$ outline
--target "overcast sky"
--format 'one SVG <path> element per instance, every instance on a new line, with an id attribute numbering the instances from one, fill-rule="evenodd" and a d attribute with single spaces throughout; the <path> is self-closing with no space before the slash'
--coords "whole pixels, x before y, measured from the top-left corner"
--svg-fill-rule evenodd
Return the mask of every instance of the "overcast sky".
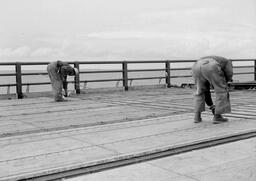
<path id="1" fill-rule="evenodd" d="M 146 60 L 161 59 L 195 59 L 207 55 L 220 55 L 229 58 L 256 58 L 256 0 L 0 0 L 0 61 L 20 60 L 25 61 L 38 61 L 45 60 L 50 61 L 58 59 L 65 60 L 128 60 L 142 59 Z"/>

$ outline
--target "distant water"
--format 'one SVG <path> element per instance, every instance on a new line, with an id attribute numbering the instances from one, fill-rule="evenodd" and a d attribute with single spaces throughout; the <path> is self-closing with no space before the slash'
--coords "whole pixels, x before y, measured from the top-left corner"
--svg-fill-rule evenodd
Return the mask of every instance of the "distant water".
<path id="1" fill-rule="evenodd" d="M 122 82 L 120 81 L 119 83 L 115 81 L 107 82 L 90 82 L 85 85 L 82 81 L 88 80 L 111 79 L 122 79 L 122 73 L 99 73 L 97 74 L 80 74 L 81 85 L 80 83 L 81 89 L 96 88 L 117 87 L 122 87 Z M 165 71 L 157 72 L 152 71 L 150 72 L 129 72 L 128 77 L 132 79 L 136 77 L 156 77 L 160 76 L 165 77 Z M 48 75 L 36 75 L 34 76 L 23 76 L 22 79 L 23 83 L 46 82 L 50 82 Z M 165 84 L 165 79 L 160 80 L 158 79 L 148 80 L 134 80 L 128 84 L 129 86 L 148 85 Z M 50 85 L 29 86 L 29 92 L 34 92 L 51 91 L 51 85 Z M 241 82 L 248 81 L 252 81 L 255 75 L 252 74 L 245 74 L 241 75 L 234 75 L 234 81 Z M 178 86 L 184 83 L 193 83 L 192 77 L 188 77 L 184 78 L 171 78 L 171 84 L 178 85 Z M 0 84 L 8 84 L 15 83 L 15 77 L 13 76 L 4 77 L 0 77 Z M 191 75 L 191 70 L 185 70 L 183 71 L 171 71 L 171 76 L 184 75 Z M 241 68 L 239 69 L 234 69 L 234 72 L 253 72 L 253 68 Z M 0 87 L 0 94 L 7 94 L 7 87 Z M 69 84 L 68 90 L 73 90 L 75 85 Z M 10 93 L 15 93 L 16 88 L 11 86 Z M 27 70 L 26 72 L 37 72 L 40 70 Z M 27 86 L 23 86 L 23 92 L 27 92 Z M 75 78 L 72 77 L 68 77 L 68 80 L 71 81 Z M 10 73 L 10 71 L 1 71 L 1 73 Z"/>

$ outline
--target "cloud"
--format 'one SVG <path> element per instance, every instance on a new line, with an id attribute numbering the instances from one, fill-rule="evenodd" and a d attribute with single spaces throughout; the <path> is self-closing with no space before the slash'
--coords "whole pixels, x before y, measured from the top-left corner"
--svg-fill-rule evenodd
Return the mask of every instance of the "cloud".
<path id="1" fill-rule="evenodd" d="M 148 28 L 157 28 L 162 27 L 166 28 L 170 31 L 176 31 L 183 32 L 188 30 L 192 30 L 201 31 L 207 29 L 213 28 L 217 24 L 224 24 L 231 16 L 228 11 L 220 7 L 216 7 L 206 8 L 202 7 L 198 8 L 194 7 L 195 8 L 188 8 L 178 9 L 166 11 L 144 12 L 137 15 L 137 22 L 144 26 L 148 26 Z"/>
<path id="2" fill-rule="evenodd" d="M 171 37 L 168 35 L 170 34 L 158 32 L 149 32 L 131 31 L 118 31 L 116 32 L 106 32 L 92 33 L 87 35 L 87 37 L 92 38 L 110 39 L 154 39 L 158 38 L 163 39 Z"/>
<path id="3" fill-rule="evenodd" d="M 87 38 L 106 39 L 140 39 L 145 40 L 156 39 L 161 41 L 162 40 L 178 40 L 189 39 L 193 39 L 195 38 L 194 35 L 188 34 L 181 34 L 178 32 L 173 32 L 149 31 L 135 31 L 137 30 L 131 31 L 124 31 L 120 30 L 122 31 L 105 32 L 91 33 L 85 36 L 89 37 Z"/>
<path id="4" fill-rule="evenodd" d="M 39 48 L 37 49 L 32 52 L 31 52 L 30 56 L 33 57 L 49 57 L 52 53 L 53 55 L 54 50 L 50 48 Z"/>
<path id="5" fill-rule="evenodd" d="M 180 18 L 184 18 L 195 19 L 208 17 L 217 17 L 214 15 L 218 14 L 223 13 L 223 9 L 219 7 L 214 7 L 210 8 L 189 8 L 176 10 L 166 11 L 160 11 L 150 12 L 140 13 L 137 17 L 143 20 L 149 20 L 153 21 L 157 20 L 157 21 L 161 20 L 165 20 L 169 21 L 175 19 L 179 20 Z M 224 11 L 224 12 L 228 12 L 226 11 Z"/>
<path id="6" fill-rule="evenodd" d="M 28 56 L 30 54 L 31 50 L 31 48 L 27 46 L 23 46 L 21 47 L 15 48 L 11 49 L 13 48 L 8 48 L 0 49 L 0 57 L 21 57 Z"/>
<path id="7" fill-rule="evenodd" d="M 73 38 L 61 37 L 54 43 L 45 44 L 45 47 L 35 46 L 37 47 L 23 46 L 15 48 L 8 48 L 0 49 L 0 60 L 27 60 L 25 61 L 49 60 L 49 61 L 58 59 L 69 60 L 104 60 L 147 59 L 195 59 L 205 55 L 213 54 L 225 56 L 231 58 L 256 58 L 256 50 L 253 49 L 256 39 L 250 34 L 242 35 L 240 34 L 242 29 L 239 29 L 238 33 L 205 32 L 197 33 L 192 32 L 176 33 L 165 31 L 113 31 L 97 32 L 83 35 Z"/>
<path id="8" fill-rule="evenodd" d="M 36 49 L 32 49 L 31 47 L 27 46 L 21 46 L 23 47 L 11 48 L 7 48 L 1 49 L 0 47 L 0 57 L 1 59 L 12 60 L 20 60 L 33 58 L 37 58 L 42 59 L 52 57 L 57 55 L 57 51 L 56 49 L 48 48 L 41 47 Z"/>

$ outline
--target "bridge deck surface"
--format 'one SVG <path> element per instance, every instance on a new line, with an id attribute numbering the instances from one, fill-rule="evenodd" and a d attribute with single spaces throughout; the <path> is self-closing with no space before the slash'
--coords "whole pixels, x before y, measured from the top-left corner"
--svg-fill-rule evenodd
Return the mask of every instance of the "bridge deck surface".
<path id="1" fill-rule="evenodd" d="M 66 181 L 139 181 L 143 180 L 150 181 L 221 181 L 256 181 L 256 137 L 253 138 L 234 142 L 192 151 L 180 154 L 152 160 L 116 168 L 94 173 L 82 175 L 66 179 Z"/>
<path id="2" fill-rule="evenodd" d="M 69 101 L 58 103 L 52 101 L 52 98 L 45 97 L 24 99 L 20 100 L 0 100 L 0 180 L 15 180 L 50 173 L 92 165 L 143 154 L 156 150 L 166 149 L 168 147 L 174 147 L 200 141 L 248 131 L 256 129 L 256 98 L 254 90 L 248 91 L 231 91 L 232 113 L 224 115 L 231 121 L 225 123 L 216 125 L 212 124 L 212 116 L 208 110 L 203 115 L 203 122 L 199 124 L 193 123 L 193 90 L 176 88 L 165 89 L 151 89 L 135 91 L 108 93 L 97 93 L 83 94 L 78 96 L 68 97 Z"/>

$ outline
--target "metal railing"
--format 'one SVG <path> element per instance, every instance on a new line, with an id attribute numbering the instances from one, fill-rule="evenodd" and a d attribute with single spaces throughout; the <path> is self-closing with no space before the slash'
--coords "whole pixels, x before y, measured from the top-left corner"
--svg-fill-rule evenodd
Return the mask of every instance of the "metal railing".
<path id="1" fill-rule="evenodd" d="M 67 62 L 80 70 L 80 65 L 105 64 L 109 65 L 114 64 L 123 66 L 121 70 L 105 70 L 85 71 L 81 70 L 78 75 L 74 76 L 74 81 L 69 81 L 69 83 L 74 83 L 74 88 L 77 94 L 80 94 L 80 83 L 97 82 L 106 82 L 113 81 L 122 82 L 124 90 L 127 91 L 129 88 L 128 81 L 138 80 L 159 79 L 160 81 L 165 78 L 165 83 L 168 88 L 172 86 L 171 79 L 176 78 L 182 78 L 191 77 L 191 74 L 181 75 L 171 75 L 171 71 L 179 71 L 190 70 L 190 67 L 172 68 L 172 64 L 183 63 L 192 63 L 196 61 L 194 60 L 156 60 L 152 61 L 107 61 L 109 62 L 100 61 L 92 62 L 94 61 Z M 3 76 L 15 76 L 16 80 L 16 83 L 4 84 L 0 84 L 0 87 L 7 87 L 7 92 L 10 91 L 10 87 L 16 86 L 16 94 L 18 99 L 23 98 L 22 86 L 39 85 L 43 85 L 50 84 L 50 82 L 39 82 L 23 83 L 22 76 L 45 75 L 47 75 L 47 72 L 40 72 L 26 73 L 22 71 L 22 66 L 31 65 L 33 66 L 38 65 L 46 65 L 50 63 L 48 62 L 0 62 L 0 66 L 15 66 L 15 73 L 0 73 L 0 77 Z M 84 80 L 80 80 L 80 74 L 92 74 L 92 73 L 96 74 L 105 73 L 121 73 L 123 78 L 107 79 L 100 79 Z M 232 59 L 232 62 L 253 62 L 253 65 L 247 66 L 234 66 L 234 68 L 253 68 L 253 72 L 240 72 L 235 74 L 254 74 L 254 79 L 256 82 L 256 59 Z M 129 78 L 129 73 L 136 72 L 148 72 L 151 71 L 164 72 L 166 76 L 155 76 L 139 77 Z M 144 69 L 128 69 L 128 65 L 132 64 L 162 64 L 166 68 Z"/>

